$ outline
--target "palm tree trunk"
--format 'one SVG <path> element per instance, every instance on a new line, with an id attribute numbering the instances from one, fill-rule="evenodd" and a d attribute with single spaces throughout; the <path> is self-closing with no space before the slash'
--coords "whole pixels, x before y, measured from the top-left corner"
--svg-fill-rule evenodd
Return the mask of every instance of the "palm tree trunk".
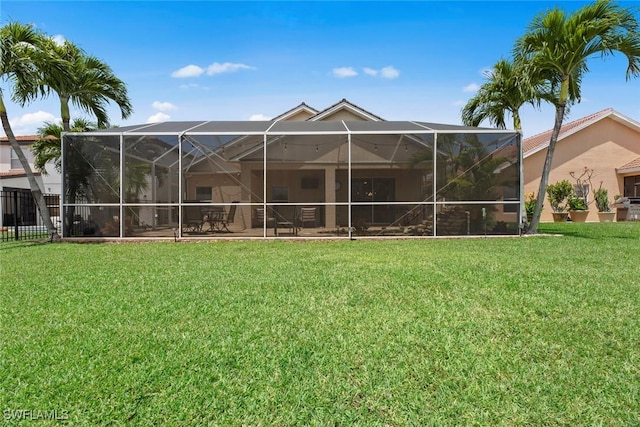
<path id="1" fill-rule="evenodd" d="M 33 196 L 37 207 L 45 227 L 51 232 L 54 232 L 56 229 L 53 224 L 47 207 L 45 198 L 32 170 L 11 128 L 5 106 L 2 98 L 0 95 L 0 118 L 4 131 L 24 170 Z"/>
<path id="2" fill-rule="evenodd" d="M 556 105 L 555 122 L 548 148 L 540 182 L 537 199 L 531 223 L 527 231 L 527 234 L 535 234 L 539 225 L 543 202 L 544 202 L 548 180 L 551 169 L 553 156 L 558 137 L 561 129 L 566 107 L 566 102 L 563 102 Z"/>
<path id="3" fill-rule="evenodd" d="M 520 112 L 516 109 L 513 113 L 513 118 L 514 130 L 521 132 L 522 130 L 522 126 L 521 119 L 519 113 Z"/>
<path id="4" fill-rule="evenodd" d="M 61 106 L 61 115 L 63 131 L 68 132 L 70 131 L 70 112 L 68 102 L 69 104 L 69 97 L 67 96 L 59 95 Z"/>

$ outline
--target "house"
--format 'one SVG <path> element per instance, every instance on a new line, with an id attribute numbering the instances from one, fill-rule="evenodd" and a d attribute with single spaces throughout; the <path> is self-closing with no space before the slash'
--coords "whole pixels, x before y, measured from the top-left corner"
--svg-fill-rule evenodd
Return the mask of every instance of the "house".
<path id="1" fill-rule="evenodd" d="M 13 189 L 30 189 L 24 170 L 16 154 L 10 144 L 7 137 L 0 137 L 0 190 Z M 47 165 L 46 174 L 42 174 L 35 171 L 33 154 L 30 149 L 37 139 L 38 135 L 29 135 L 25 136 L 15 136 L 34 173 L 43 193 L 54 194 L 60 194 L 61 177 L 53 165 Z"/>
<path id="2" fill-rule="evenodd" d="M 4 227 L 14 225 L 16 217 L 19 225 L 37 225 L 39 217 L 36 213 L 36 207 L 30 193 L 30 186 L 23 168 L 7 137 L 0 137 L 0 226 Z M 54 217 L 58 217 L 59 203 L 59 197 L 61 190 L 61 175 L 55 169 L 54 165 L 47 165 L 45 175 L 35 171 L 33 154 L 30 149 L 37 139 L 36 135 L 16 136 L 23 153 L 26 157 L 49 206 L 50 214 Z"/>
<path id="3" fill-rule="evenodd" d="M 609 108 L 563 125 L 558 138 L 549 179 L 549 184 L 568 179 L 575 187 L 576 183 L 571 174 L 579 177 L 585 170 L 592 171 L 591 183 L 584 183 L 583 189 L 575 188 L 577 192 L 584 191 L 589 203 L 589 214 L 586 221 L 598 221 L 597 210 L 593 201 L 593 191 L 601 186 L 607 190 L 612 203 L 615 196 L 636 197 L 640 198 L 640 123 Z M 552 130 L 539 134 L 523 140 L 524 193 L 537 192 Z M 541 217 L 541 221 L 552 221 L 552 212 L 545 195 L 545 207 Z"/>
<path id="4" fill-rule="evenodd" d="M 292 237 L 415 236 L 519 234 L 521 221 L 520 136 L 518 132 L 411 121 L 388 121 L 344 99 L 320 111 L 303 103 L 268 121 L 223 122 L 209 121 L 168 122 L 124 127 L 85 133 L 68 133 L 63 136 L 63 175 L 65 190 L 65 236 L 118 237 L 211 237 L 273 237 L 285 234 Z"/>

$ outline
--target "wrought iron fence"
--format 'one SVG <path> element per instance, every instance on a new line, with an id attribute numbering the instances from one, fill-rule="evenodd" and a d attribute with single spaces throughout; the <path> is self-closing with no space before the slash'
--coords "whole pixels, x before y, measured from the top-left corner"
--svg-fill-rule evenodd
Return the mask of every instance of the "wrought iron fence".
<path id="1" fill-rule="evenodd" d="M 19 240 L 30 240 L 51 237 L 51 231 L 44 226 L 33 196 L 29 190 L 20 189 L 0 191 L 0 241 Z M 45 198 L 52 221 L 60 232 L 60 197 L 56 194 L 45 194 Z"/>

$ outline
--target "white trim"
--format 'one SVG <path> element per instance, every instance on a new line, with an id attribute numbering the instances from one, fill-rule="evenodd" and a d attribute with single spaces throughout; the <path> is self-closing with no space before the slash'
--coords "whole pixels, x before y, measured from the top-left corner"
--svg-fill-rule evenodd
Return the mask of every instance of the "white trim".
<path id="1" fill-rule="evenodd" d="M 630 168 L 616 168 L 616 173 L 619 174 L 624 174 L 640 172 L 640 166 L 636 167 Z"/>

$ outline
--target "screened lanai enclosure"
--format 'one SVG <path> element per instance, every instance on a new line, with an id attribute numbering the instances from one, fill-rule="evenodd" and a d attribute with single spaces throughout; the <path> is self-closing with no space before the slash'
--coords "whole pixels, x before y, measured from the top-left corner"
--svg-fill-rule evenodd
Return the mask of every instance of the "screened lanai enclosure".
<path id="1" fill-rule="evenodd" d="M 63 136 L 63 233 L 64 237 L 117 238 L 339 238 L 394 236 L 466 236 L 519 234 L 522 221 L 521 137 L 518 132 L 416 122 L 331 121 L 321 122 L 297 121 L 206 122 L 175 122 L 123 127 L 87 133 L 68 133 Z"/>

